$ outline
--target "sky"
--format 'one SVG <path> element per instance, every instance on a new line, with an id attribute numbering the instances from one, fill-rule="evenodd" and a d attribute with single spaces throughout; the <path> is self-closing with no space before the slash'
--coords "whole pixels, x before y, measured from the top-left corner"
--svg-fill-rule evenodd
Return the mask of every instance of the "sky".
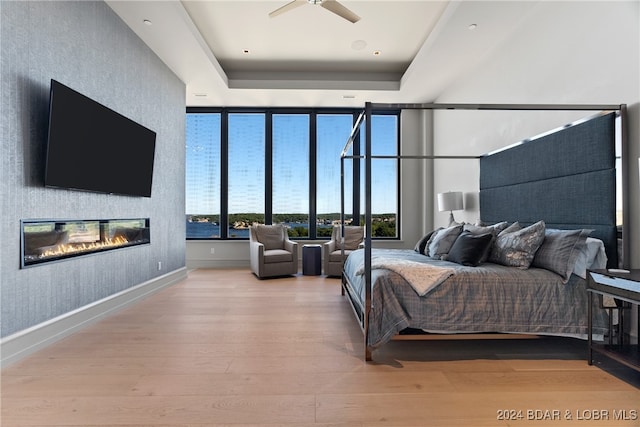
<path id="1" fill-rule="evenodd" d="M 310 118 L 307 114 L 272 114 L 273 213 L 308 213 L 309 183 L 309 140 Z M 256 113 L 231 113 L 229 117 L 229 213 L 254 212 L 264 212 L 265 165 L 265 115 Z M 220 143 L 221 115 L 214 113 L 187 114 L 186 187 L 186 214 L 218 214 L 220 210 Z M 317 141 L 317 214 L 340 212 L 340 154 L 352 129 L 352 115 L 318 114 L 316 133 Z M 372 199 L 372 213 L 396 212 L 396 162 L 392 160 L 374 160 L 372 185 L 375 190 Z M 372 154 L 396 154 L 397 144 L 397 116 L 374 116 L 372 120 Z M 346 212 L 350 210 L 351 182 L 347 180 Z M 346 177 L 352 170 L 352 160 L 345 160 Z"/>

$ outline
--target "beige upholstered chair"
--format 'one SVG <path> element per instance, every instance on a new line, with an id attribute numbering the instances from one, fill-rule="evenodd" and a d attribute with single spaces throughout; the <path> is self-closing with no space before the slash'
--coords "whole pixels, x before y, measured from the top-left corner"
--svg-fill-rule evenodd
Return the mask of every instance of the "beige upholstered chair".
<path id="1" fill-rule="evenodd" d="M 324 274 L 328 276 L 341 276 L 342 274 L 344 260 L 352 251 L 357 249 L 363 247 L 364 233 L 364 227 L 358 226 L 345 226 L 344 253 L 344 259 L 341 248 L 341 226 L 334 226 L 333 228 L 331 240 L 323 244 L 323 260 Z"/>
<path id="2" fill-rule="evenodd" d="M 281 225 L 257 225 L 250 227 L 250 258 L 251 270 L 256 276 L 260 278 L 298 274 L 298 247 L 297 243 L 289 240 L 286 228 Z"/>

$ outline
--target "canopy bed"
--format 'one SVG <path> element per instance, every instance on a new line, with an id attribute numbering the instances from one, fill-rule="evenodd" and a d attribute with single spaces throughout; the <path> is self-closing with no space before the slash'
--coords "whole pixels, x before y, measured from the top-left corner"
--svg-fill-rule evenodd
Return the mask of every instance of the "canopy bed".
<path id="1" fill-rule="evenodd" d="M 627 189 L 626 163 L 618 160 L 621 173 L 616 171 L 616 158 L 624 157 L 626 150 L 625 105 L 548 105 L 380 104 L 367 103 L 341 155 L 341 163 L 350 160 L 364 163 L 365 197 L 364 209 L 365 231 L 364 248 L 351 253 L 346 260 L 342 277 L 342 291 L 350 302 L 364 335 L 365 359 L 371 361 L 372 351 L 393 339 L 418 339 L 455 336 L 461 338 L 501 334 L 555 335 L 587 338 L 587 294 L 585 288 L 586 269 L 627 267 L 628 257 L 619 260 L 619 254 L 628 254 L 629 243 L 627 227 L 619 227 L 616 211 L 616 185 L 622 185 L 622 195 Z M 371 233 L 372 160 L 395 158 L 401 162 L 413 159 L 458 159 L 480 163 L 480 224 L 456 224 L 429 232 L 412 250 L 374 248 Z M 370 119 L 376 110 L 400 109 L 531 110 L 584 110 L 590 117 L 486 155 L 476 156 L 379 156 L 372 152 Z M 595 309 L 596 333 L 605 334 L 608 313 L 599 305 Z M 350 148 L 363 125 L 365 141 L 363 155 L 349 155 Z M 342 214 L 344 219 L 344 174 L 342 175 Z M 627 213 L 627 203 L 622 203 L 623 218 Z"/>

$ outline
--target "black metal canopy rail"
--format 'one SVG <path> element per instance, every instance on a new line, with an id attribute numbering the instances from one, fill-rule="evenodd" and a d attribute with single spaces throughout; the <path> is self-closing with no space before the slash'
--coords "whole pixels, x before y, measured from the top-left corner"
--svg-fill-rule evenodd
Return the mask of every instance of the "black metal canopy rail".
<path id="1" fill-rule="evenodd" d="M 601 111 L 616 112 L 621 119 L 620 132 L 622 151 L 622 158 L 626 159 L 628 152 L 626 121 L 627 104 L 482 104 L 460 103 L 378 103 L 366 102 L 363 110 L 358 117 L 341 153 L 341 216 L 342 236 L 344 236 L 345 205 L 344 201 L 345 191 L 344 160 L 364 160 L 365 168 L 365 230 L 364 261 L 365 297 L 364 306 L 359 315 L 354 307 L 364 334 L 365 360 L 370 361 L 372 357 L 372 351 L 367 344 L 368 340 L 368 320 L 371 307 L 371 273 L 372 225 L 371 198 L 372 194 L 371 183 L 372 178 L 371 167 L 371 161 L 375 159 L 418 159 L 427 160 L 450 159 L 479 159 L 483 156 L 422 155 L 376 155 L 372 154 L 371 127 L 371 117 L 375 110 L 478 110 L 509 111 Z M 361 155 L 347 155 L 363 123 L 365 127 L 365 152 Z M 627 163 L 622 162 L 622 191 L 623 195 L 627 194 L 629 180 Z M 629 253 L 630 243 L 629 226 L 624 226 L 623 231 L 623 253 Z M 629 205 L 623 196 L 623 218 L 629 218 Z M 344 278 L 341 292 L 345 292 Z M 356 302 L 350 297 L 352 305 Z M 628 256 L 624 262 L 628 263 Z M 352 292 L 347 288 L 347 293 Z"/>

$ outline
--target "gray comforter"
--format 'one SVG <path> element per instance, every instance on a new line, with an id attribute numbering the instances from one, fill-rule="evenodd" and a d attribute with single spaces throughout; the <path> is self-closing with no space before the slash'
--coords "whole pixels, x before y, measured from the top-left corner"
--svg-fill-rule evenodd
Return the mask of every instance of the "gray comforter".
<path id="1" fill-rule="evenodd" d="M 445 261 L 433 260 L 412 250 L 384 249 L 372 249 L 372 259 L 379 267 L 381 258 L 391 260 L 396 259 L 431 264 L 453 269 L 454 273 L 422 296 L 397 272 L 381 268 L 372 269 L 372 307 L 369 319 L 368 345 L 375 348 L 385 343 L 403 329 L 412 328 L 441 333 L 494 332 L 568 336 L 586 338 L 588 321 L 587 310 L 588 299 L 584 280 L 573 274 L 567 284 L 563 284 L 560 276 L 547 270 L 536 268 L 525 270 L 488 263 L 475 267 L 468 267 Z M 364 300 L 364 274 L 357 274 L 364 264 L 364 250 L 357 250 L 350 254 L 345 263 L 345 274 L 359 297 L 361 306 Z M 594 334 L 604 334 L 607 314 L 604 310 L 596 308 L 594 316 Z"/>

